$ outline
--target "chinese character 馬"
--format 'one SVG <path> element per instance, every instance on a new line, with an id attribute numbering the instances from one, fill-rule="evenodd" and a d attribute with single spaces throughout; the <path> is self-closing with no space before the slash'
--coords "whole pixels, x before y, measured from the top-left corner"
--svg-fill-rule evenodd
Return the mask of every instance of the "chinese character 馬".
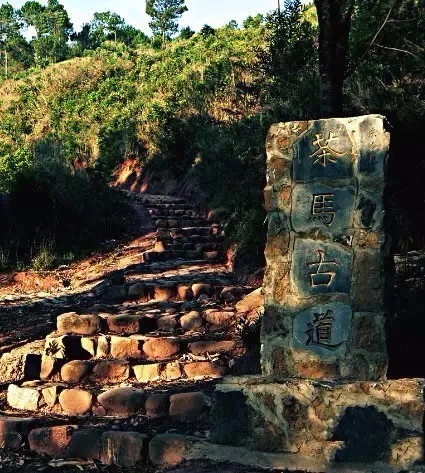
<path id="1" fill-rule="evenodd" d="M 329 193 L 327 194 L 314 194 L 313 199 L 311 211 L 311 216 L 309 220 L 317 221 L 318 220 L 322 222 L 325 226 L 331 226 L 335 218 L 336 213 L 333 207 L 333 202 L 334 194 Z"/>

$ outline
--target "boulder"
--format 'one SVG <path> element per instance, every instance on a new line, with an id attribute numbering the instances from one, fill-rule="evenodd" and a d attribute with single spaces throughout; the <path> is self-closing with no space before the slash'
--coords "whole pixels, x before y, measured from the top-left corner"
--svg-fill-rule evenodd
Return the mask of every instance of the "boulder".
<path id="1" fill-rule="evenodd" d="M 116 415 L 120 416 L 125 415 L 125 416 L 134 414 L 142 410 L 144 406 L 145 392 L 143 389 L 124 388 L 115 388 L 107 391 L 98 396 L 98 401 L 105 409 L 109 415 Z"/>
<path id="2" fill-rule="evenodd" d="M 149 360 L 165 360 L 170 358 L 178 354 L 180 350 L 180 344 L 177 340 L 165 338 L 153 338 L 145 342 L 143 346 L 143 350 Z"/>
<path id="3" fill-rule="evenodd" d="M 112 431 L 103 433 L 101 440 L 101 462 L 108 465 L 116 465 L 121 467 L 130 468 L 134 466 L 144 458 L 144 446 L 147 440 L 147 436 L 136 432 L 118 432 Z"/>
<path id="4" fill-rule="evenodd" d="M 65 425 L 61 426 L 47 427 L 32 430 L 28 437 L 29 445 L 31 450 L 39 454 L 45 454 L 51 457 L 58 458 L 66 458 L 69 454 L 69 445 L 74 432 L 78 427 L 74 425 Z"/>
<path id="5" fill-rule="evenodd" d="M 133 370 L 136 378 L 138 382 L 145 383 L 160 380 L 161 364 L 149 364 L 147 365 L 141 365 L 133 366 Z"/>
<path id="6" fill-rule="evenodd" d="M 90 411 L 93 401 L 93 397 L 91 393 L 87 391 L 80 389 L 65 389 L 60 393 L 59 398 L 59 402 L 63 410 L 66 414 L 73 415 L 81 415 L 86 414 Z"/>
<path id="7" fill-rule="evenodd" d="M 214 294 L 214 290 L 211 284 L 200 283 L 196 283 L 192 285 L 192 291 L 195 299 L 202 295 L 206 295 L 210 297 Z"/>
<path id="8" fill-rule="evenodd" d="M 12 384 L 8 386 L 7 397 L 7 401 L 10 407 L 20 410 L 37 411 L 39 406 L 40 393 L 37 389 L 26 387 L 20 387 L 16 385 Z"/>
<path id="9" fill-rule="evenodd" d="M 113 361 L 108 360 L 100 362 L 94 367 L 93 372 L 93 377 L 96 381 L 103 382 L 108 382 L 115 383 L 122 382 L 128 379 L 130 375 L 130 367 L 128 362 L 119 360 Z"/>
<path id="10" fill-rule="evenodd" d="M 101 439 L 103 431 L 99 429 L 87 429 L 83 430 L 77 430 L 72 435 L 68 450 L 70 458 L 79 458 L 95 460 L 100 460 L 101 448 Z"/>
<path id="11" fill-rule="evenodd" d="M 184 365 L 184 371 L 186 375 L 189 379 L 206 377 L 213 378 L 218 378 L 223 376 L 224 372 L 223 368 L 212 363 L 208 361 L 204 362 L 198 362 L 188 363 Z"/>
<path id="12" fill-rule="evenodd" d="M 74 312 L 70 312 L 62 314 L 57 317 L 57 331 L 61 334 L 93 335 L 93 334 L 101 331 L 101 319 L 98 315 L 94 314 L 83 314 L 79 315 Z"/>
<path id="13" fill-rule="evenodd" d="M 110 350 L 112 358 L 123 359 L 138 359 L 141 357 L 142 353 L 140 349 L 140 344 L 139 340 L 125 337 L 120 337 L 112 336 L 110 340 L 111 349 Z"/>
<path id="14" fill-rule="evenodd" d="M 189 350 L 195 355 L 204 355 L 208 353 L 212 354 L 217 353 L 221 353 L 230 352 L 237 347 L 237 342 L 234 340 L 226 340 L 224 341 L 215 341 L 195 342 L 189 344 Z"/>
<path id="15" fill-rule="evenodd" d="M 201 415 L 207 411 L 210 404 L 209 398 L 203 392 L 190 392 L 188 393 L 181 393 L 170 396 L 170 408 L 169 412 L 171 417 L 178 417 L 184 420 L 197 420 Z"/>
<path id="16" fill-rule="evenodd" d="M 62 366 L 61 371 L 61 379 L 66 382 L 73 384 L 79 383 L 90 371 L 90 364 L 86 361 L 75 360 L 70 362 L 69 362 Z"/>
<path id="17" fill-rule="evenodd" d="M 168 414 L 169 404 L 169 396 L 166 394 L 152 394 L 147 397 L 145 405 L 145 410 L 147 418 L 157 418 L 164 417 Z"/>
<path id="18" fill-rule="evenodd" d="M 108 329 L 111 333 L 118 334 L 137 334 L 140 330 L 140 316 L 124 315 L 112 315 L 107 318 L 107 323 Z"/>
<path id="19" fill-rule="evenodd" d="M 181 317 L 180 322 L 182 328 L 185 332 L 190 331 L 194 331 L 198 330 L 202 327 L 203 323 L 203 319 L 198 311 L 191 311 Z"/>

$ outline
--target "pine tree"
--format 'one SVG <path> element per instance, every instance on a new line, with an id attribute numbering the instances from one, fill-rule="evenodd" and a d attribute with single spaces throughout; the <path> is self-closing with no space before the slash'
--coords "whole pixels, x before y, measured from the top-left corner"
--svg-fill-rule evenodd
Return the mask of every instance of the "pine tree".
<path id="1" fill-rule="evenodd" d="M 187 9 L 185 5 L 185 0 L 146 0 L 146 12 L 152 19 L 149 25 L 155 35 L 160 35 L 164 46 L 166 40 L 178 31 L 178 20 Z"/>

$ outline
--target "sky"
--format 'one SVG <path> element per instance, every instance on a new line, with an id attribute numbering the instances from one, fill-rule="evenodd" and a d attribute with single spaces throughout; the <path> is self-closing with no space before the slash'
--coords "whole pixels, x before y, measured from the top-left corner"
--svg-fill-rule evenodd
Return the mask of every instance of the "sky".
<path id="1" fill-rule="evenodd" d="M 232 20 L 236 20 L 240 25 L 246 17 L 260 13 L 264 13 L 277 8 L 277 0 L 185 0 L 188 11 L 182 17 L 180 23 L 181 27 L 188 26 L 198 32 L 205 23 L 213 27 L 220 27 Z M 148 25 L 149 19 L 145 12 L 145 0 L 91 0 L 61 0 L 60 3 L 64 5 L 74 25 L 74 29 L 78 31 L 84 23 L 90 22 L 95 12 L 111 11 L 117 13 L 125 19 L 127 23 L 142 30 L 147 34 L 151 33 Z M 27 0 L 8 0 L 14 8 L 20 8 Z M 46 4 L 47 0 L 39 0 L 41 4 Z"/>

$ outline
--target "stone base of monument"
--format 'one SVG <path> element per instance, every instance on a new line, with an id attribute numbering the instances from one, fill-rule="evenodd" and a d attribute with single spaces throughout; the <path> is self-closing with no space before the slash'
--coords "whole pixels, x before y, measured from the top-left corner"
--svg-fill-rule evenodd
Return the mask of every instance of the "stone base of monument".
<path id="1" fill-rule="evenodd" d="M 306 463 L 306 471 L 328 471 L 341 468 L 347 464 L 380 464 L 384 471 L 398 471 L 411 468 L 423 461 L 424 454 L 423 449 L 424 393 L 425 379 L 408 379 L 374 382 L 327 382 L 291 379 L 275 379 L 268 377 L 227 377 L 216 389 L 212 415 L 214 426 L 211 433 L 211 441 L 218 444 L 277 454 L 281 454 L 280 461 L 287 464 Z"/>

